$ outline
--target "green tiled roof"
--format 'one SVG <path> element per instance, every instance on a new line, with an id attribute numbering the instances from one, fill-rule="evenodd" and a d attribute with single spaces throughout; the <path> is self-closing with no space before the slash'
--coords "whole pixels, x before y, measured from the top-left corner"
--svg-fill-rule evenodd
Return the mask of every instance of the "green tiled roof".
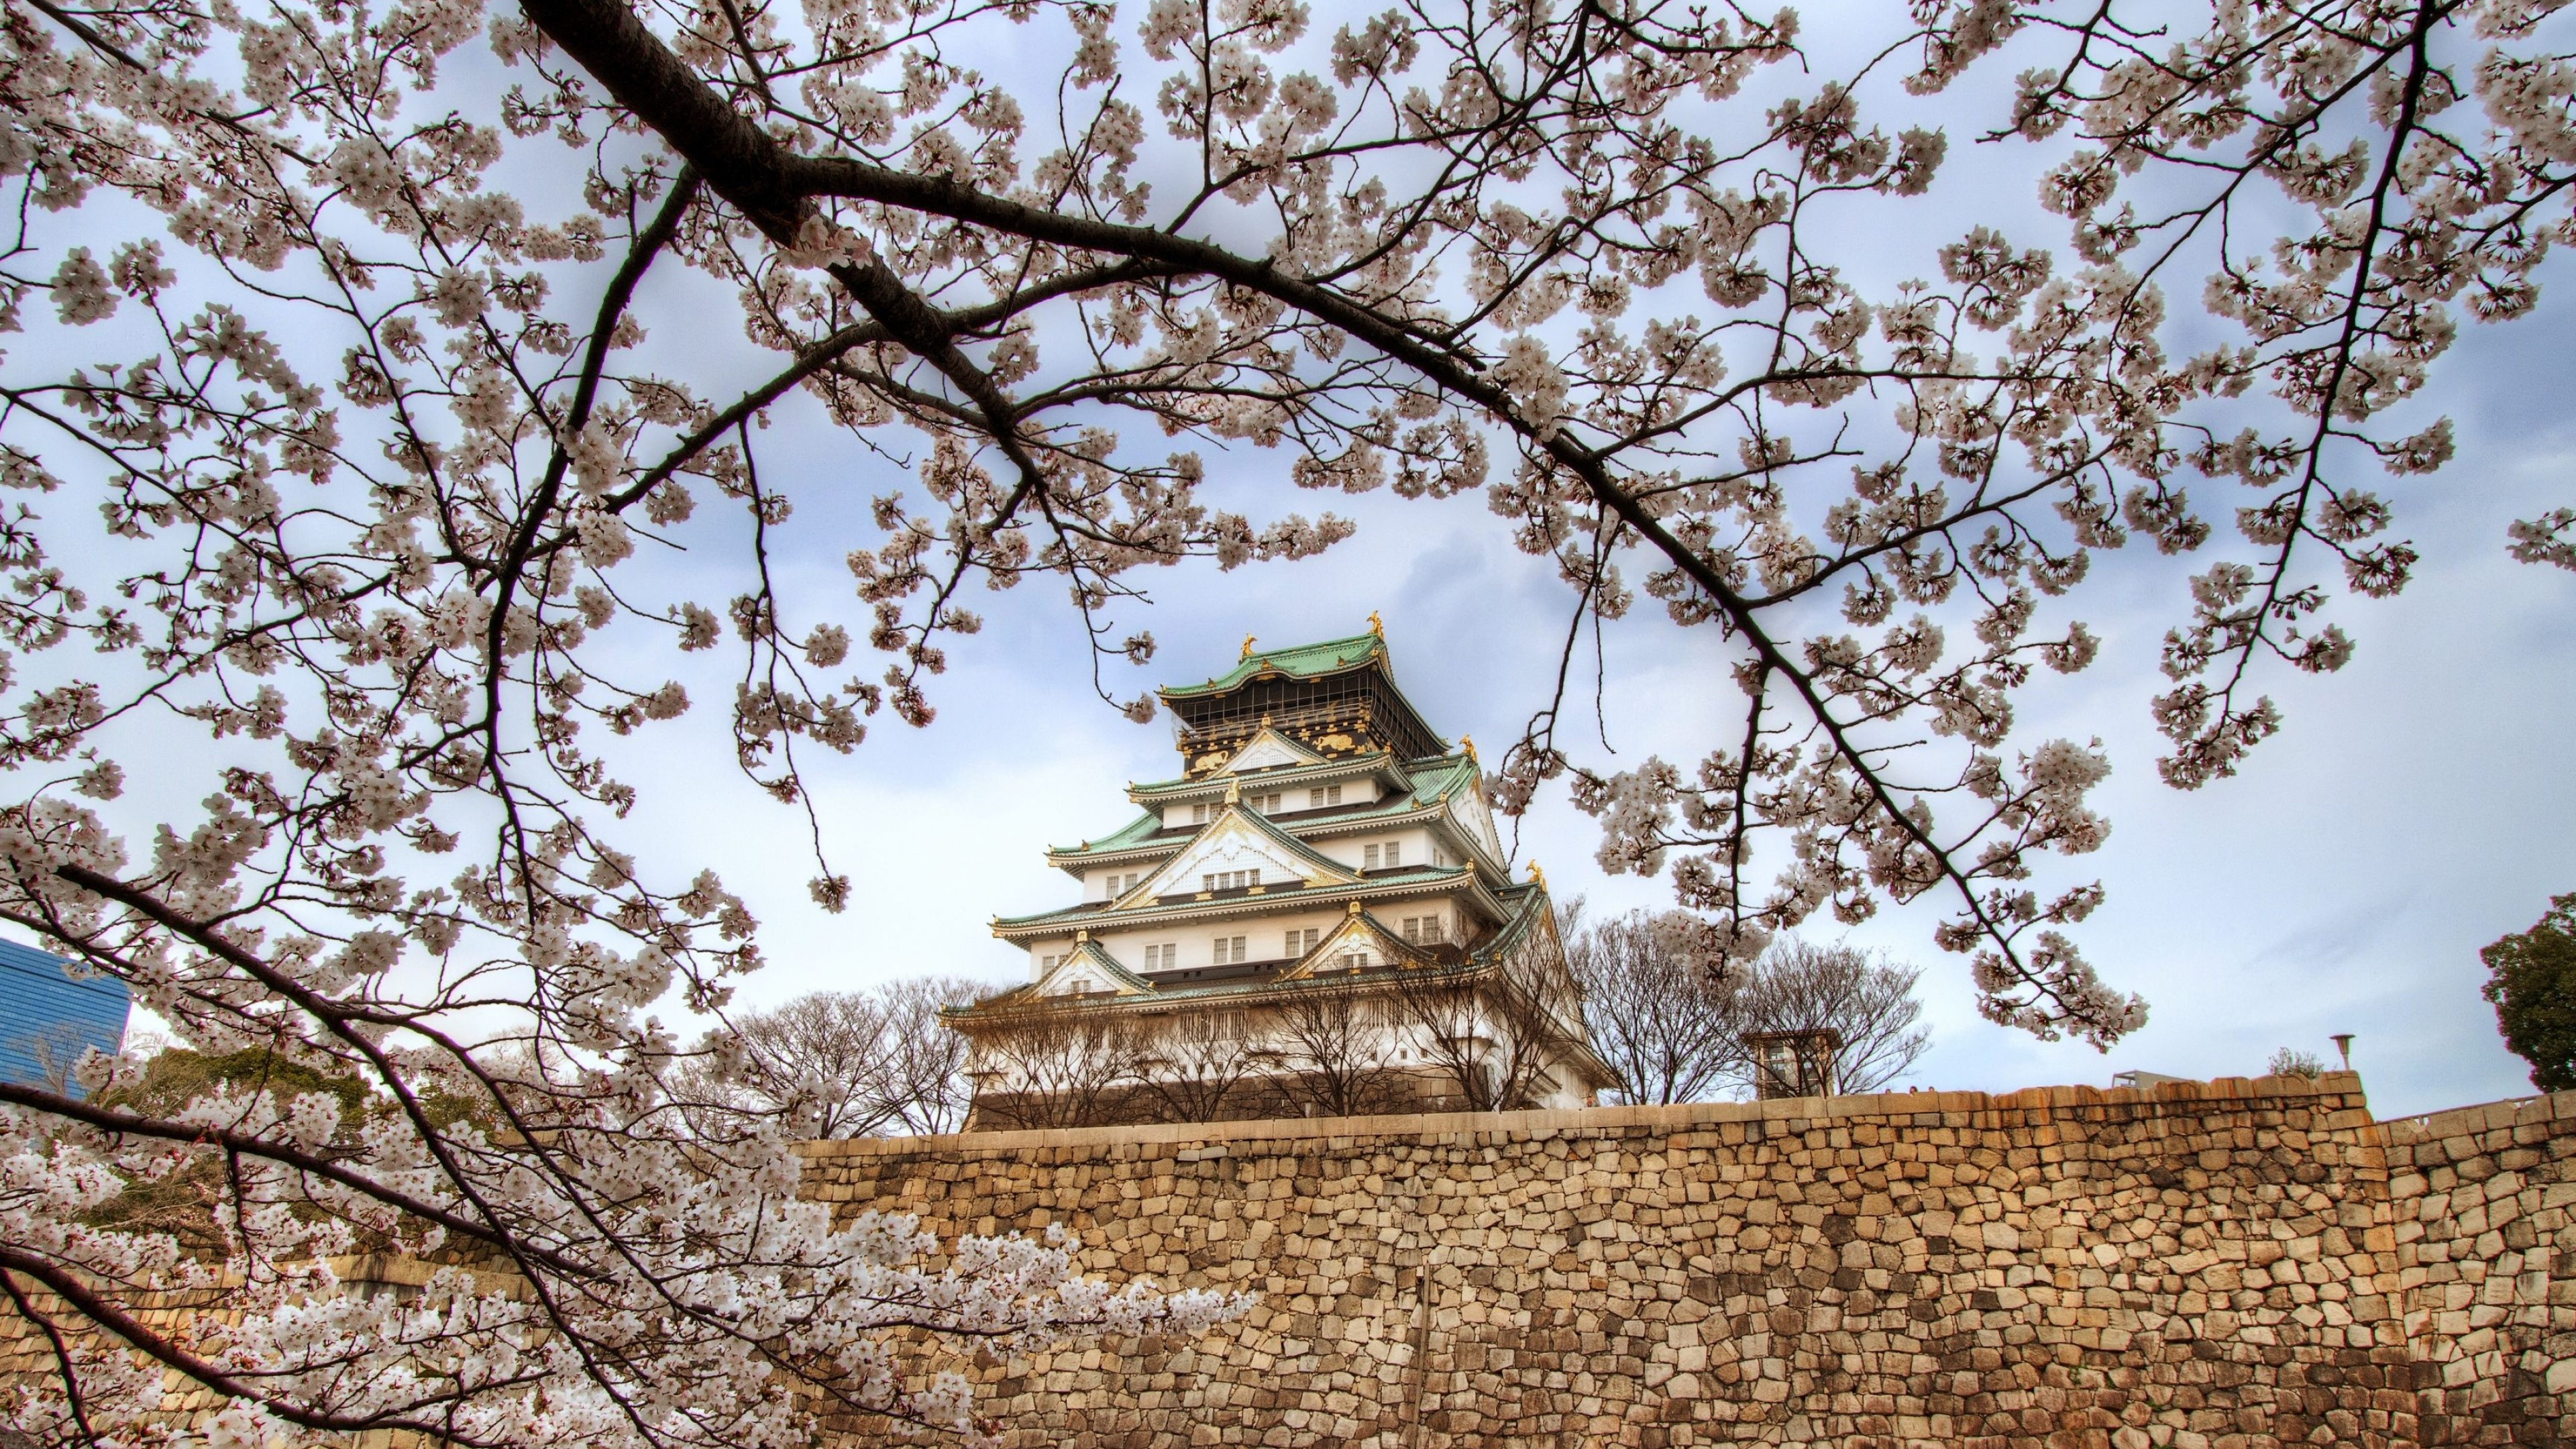
<path id="1" fill-rule="evenodd" d="M 1228 779 L 1256 780 L 1260 789 L 1291 784 L 1309 778 L 1362 775 L 1399 763 L 1390 752 L 1374 749 L 1363 753 L 1288 766 L 1268 767 L 1242 775 L 1223 773 L 1181 777 L 1129 786 L 1131 797 L 1145 797 L 1212 792 L 1221 793 Z M 1432 765 L 1447 757 L 1431 757 Z"/>
<path id="2" fill-rule="evenodd" d="M 1416 812 L 1442 803 L 1459 788 L 1473 785 L 1479 773 L 1477 764 L 1464 753 L 1410 763 L 1413 789 L 1348 809 L 1346 814 L 1293 823 L 1301 828 L 1307 824 L 1339 826 Z M 1146 813 L 1111 835 L 1074 847 L 1050 847 L 1047 853 L 1051 862 L 1061 866 L 1091 858 L 1156 844 L 1155 837 L 1165 829 L 1158 814 Z M 1159 842 L 1178 849 L 1197 832 L 1192 830 Z M 1139 787 L 1140 793 L 1160 787 Z"/>
<path id="3" fill-rule="evenodd" d="M 1387 972 L 1380 970 L 1355 978 L 1316 978 L 1280 979 L 1295 963 L 1282 962 L 1279 972 L 1204 983 L 1154 985 L 1146 995 L 1099 1000 L 1102 1006 L 1156 1004 L 1239 995 L 1278 989 L 1331 989 L 1383 979 Z M 1426 968 L 1463 973 L 1487 968 L 1546 920 L 1553 908 L 1544 888 L 1534 883 L 1525 883 L 1497 893 L 1508 914 L 1499 931 L 1478 946 L 1467 961 L 1454 966 Z M 1030 1000 L 1025 985 L 966 1008 L 950 1010 L 953 1015 L 970 1017 Z M 1391 940 L 1400 938 L 1372 913 L 1373 923 Z M 1091 1007 L 1092 1000 L 1067 1004 Z"/>
<path id="4" fill-rule="evenodd" d="M 1190 900 L 1168 908 L 1173 910 L 1196 911 L 1224 905 L 1294 903 L 1310 895 L 1319 899 L 1339 893 L 1362 893 L 1389 887 L 1404 887 L 1473 877 L 1471 866 L 1420 866 L 1393 873 L 1382 872 L 1351 883 L 1298 888 L 1274 887 L 1260 896 L 1230 897 L 1221 901 Z M 1070 929 L 1100 925 L 1107 921 L 1139 919 L 1155 908 L 1143 907 L 1123 913 L 1110 910 L 1110 901 L 1093 901 L 1024 916 L 994 918 L 992 925 L 996 930 L 1012 930 L 1054 924 Z M 1494 893 L 1507 899 L 1512 886 Z"/>
<path id="5" fill-rule="evenodd" d="M 1415 766 L 1413 774 L 1414 786 L 1409 794 L 1392 798 L 1389 807 L 1409 810 L 1423 808 L 1445 800 L 1459 788 L 1474 784 L 1480 772 L 1476 761 L 1462 753 Z"/>
<path id="6" fill-rule="evenodd" d="M 1071 858 L 1116 852 L 1144 844 L 1164 828 L 1162 816 L 1156 812 L 1147 812 L 1107 836 L 1091 839 L 1076 847 L 1049 847 L 1047 853 L 1052 858 Z"/>
<path id="7" fill-rule="evenodd" d="M 1198 685 L 1168 687 L 1158 691 L 1165 699 L 1184 699 L 1227 693 L 1266 669 L 1295 678 L 1318 678 L 1348 671 L 1374 661 L 1382 665 L 1390 663 L 1383 636 L 1372 633 L 1273 650 L 1257 650 L 1244 658 L 1227 674 Z"/>

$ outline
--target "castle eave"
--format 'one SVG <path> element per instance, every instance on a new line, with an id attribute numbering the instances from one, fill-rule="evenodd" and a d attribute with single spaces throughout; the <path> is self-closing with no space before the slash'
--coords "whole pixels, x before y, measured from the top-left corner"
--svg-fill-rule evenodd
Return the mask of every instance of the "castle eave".
<path id="1" fill-rule="evenodd" d="M 1310 764 L 1287 765 L 1235 774 L 1220 774 L 1128 785 L 1128 796 L 1134 802 L 1149 809 L 1223 798 L 1230 787 L 1263 789 L 1341 782 L 1374 776 L 1386 780 L 1400 793 L 1414 790 L 1414 779 L 1403 761 L 1383 750 L 1359 756 Z"/>
<path id="2" fill-rule="evenodd" d="M 1469 887 L 1477 904 L 1494 919 L 1507 919 L 1508 909 L 1472 867 L 1416 867 L 1364 877 L 1357 882 L 1316 886 L 1279 885 L 1160 898 L 1153 904 L 1121 910 L 1105 900 L 1026 917 L 995 918 L 990 929 L 997 938 L 1019 945 L 1082 930 L 1098 931 L 1256 917 L 1296 908 L 1411 898 Z"/>

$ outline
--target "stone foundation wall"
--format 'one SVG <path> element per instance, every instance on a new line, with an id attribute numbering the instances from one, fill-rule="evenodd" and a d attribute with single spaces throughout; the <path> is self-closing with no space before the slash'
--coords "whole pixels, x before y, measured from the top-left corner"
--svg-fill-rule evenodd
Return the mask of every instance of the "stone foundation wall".
<path id="1" fill-rule="evenodd" d="M 2417 1357 L 2422 1441 L 2427 1444 L 2551 1444 L 2576 1441 L 2576 1217 L 2576 1092 L 2380 1124 L 2406 1337 Z"/>
<path id="2" fill-rule="evenodd" d="M 943 1233 L 1075 1228 L 1095 1271 L 1262 1294 L 1246 1319 L 1192 1343 L 1141 1342 L 969 1366 L 1020 1446 L 1332 1445 L 1335 1449 L 1702 1444 L 2214 1446 L 2554 1442 L 2567 1430 L 2572 1298 L 2558 1277 L 2576 1096 L 2373 1125 L 2352 1075 L 2113 1090 L 1914 1094 L 1689 1107 L 1101 1129 L 813 1144 L 808 1190 L 846 1210 L 910 1211 Z"/>

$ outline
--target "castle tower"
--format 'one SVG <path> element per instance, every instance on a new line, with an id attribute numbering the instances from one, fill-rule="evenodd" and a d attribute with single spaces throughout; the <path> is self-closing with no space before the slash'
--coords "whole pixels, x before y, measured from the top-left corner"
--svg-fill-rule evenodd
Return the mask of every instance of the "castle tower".
<path id="1" fill-rule="evenodd" d="M 949 1016 L 971 1040 L 977 1103 L 970 1128 L 1074 1126 L 1113 1122 L 1588 1105 L 1609 1075 L 1590 1048 L 1542 879 L 1510 880 L 1471 742 L 1442 740 L 1396 686 L 1386 640 L 1371 633 L 1292 648 L 1246 652 L 1225 676 L 1160 692 L 1176 723 L 1181 775 L 1127 789 L 1142 813 L 1119 830 L 1047 854 L 1082 886 L 1079 905 L 993 922 L 994 935 L 1028 952 L 1028 982 Z"/>

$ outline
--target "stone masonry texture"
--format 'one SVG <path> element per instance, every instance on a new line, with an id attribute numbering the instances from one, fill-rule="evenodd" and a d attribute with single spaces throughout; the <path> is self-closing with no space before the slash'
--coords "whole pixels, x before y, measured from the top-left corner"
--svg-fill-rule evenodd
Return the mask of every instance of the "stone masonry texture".
<path id="1" fill-rule="evenodd" d="M 2553 1444 L 2576 1439 L 2576 1093 L 2375 1124 L 2352 1074 L 2168 1084 L 2149 1090 L 2036 1089 L 2010 1095 L 1927 1093 L 1676 1107 L 1113 1128 L 811 1144 L 805 1190 L 845 1212 L 907 1212 L 943 1234 L 1073 1229 L 1093 1272 L 1260 1294 L 1247 1316 L 1196 1341 L 1145 1340 L 965 1364 L 1014 1446 L 1133 1449 L 1210 1445 L 1376 1449 L 1695 1445 L 2179 1446 Z"/>

